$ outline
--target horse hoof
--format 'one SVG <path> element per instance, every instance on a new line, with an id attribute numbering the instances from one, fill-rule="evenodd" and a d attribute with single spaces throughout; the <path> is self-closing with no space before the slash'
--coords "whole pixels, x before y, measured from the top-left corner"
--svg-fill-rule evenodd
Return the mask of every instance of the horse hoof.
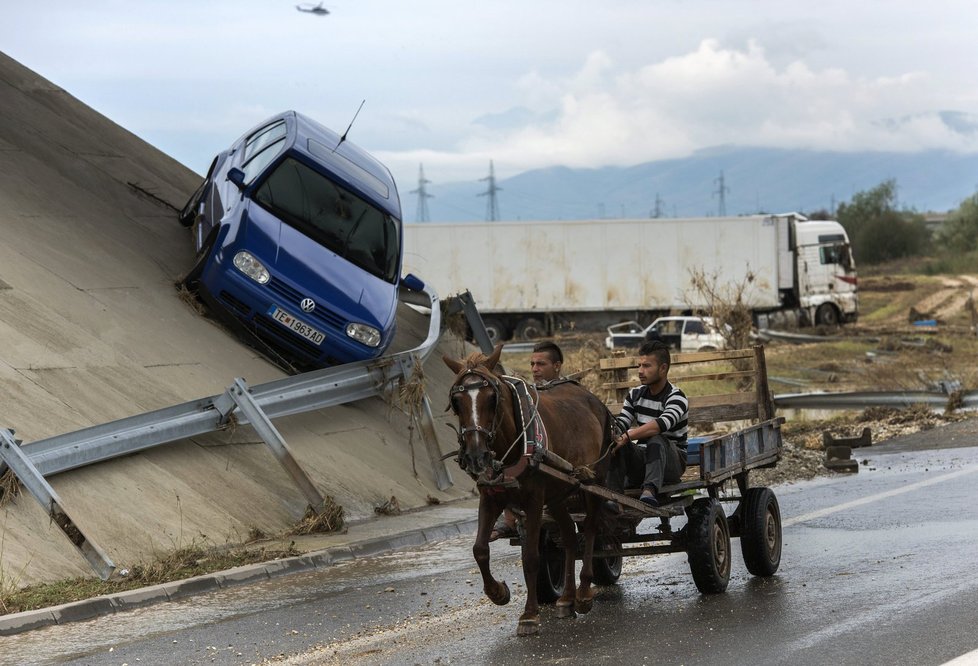
<path id="1" fill-rule="evenodd" d="M 593 605 L 593 598 L 586 599 L 576 599 L 575 602 L 574 607 L 577 613 L 583 614 L 587 614 L 592 609 Z"/>
<path id="2" fill-rule="evenodd" d="M 531 619 L 520 619 L 518 623 L 517 636 L 522 637 L 537 635 L 539 634 L 540 628 L 539 618 L 533 618 Z"/>
<path id="3" fill-rule="evenodd" d="M 492 594 L 487 589 L 486 593 L 488 598 L 496 605 L 505 605 L 509 603 L 511 596 L 507 583 L 503 581 L 496 587 L 496 594 Z"/>
<path id="4" fill-rule="evenodd" d="M 574 609 L 574 604 L 570 602 L 558 602 L 556 605 L 556 617 L 561 619 L 572 618 L 576 616 Z"/>

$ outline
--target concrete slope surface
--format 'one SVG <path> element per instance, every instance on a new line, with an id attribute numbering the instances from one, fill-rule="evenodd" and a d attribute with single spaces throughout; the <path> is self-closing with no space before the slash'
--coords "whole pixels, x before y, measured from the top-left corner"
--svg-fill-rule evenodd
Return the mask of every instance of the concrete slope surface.
<path id="1" fill-rule="evenodd" d="M 0 52 L 0 427 L 13 429 L 24 443 L 223 392 L 237 376 L 253 385 L 282 377 L 282 372 L 180 299 L 173 283 L 192 263 L 190 232 L 177 224 L 175 213 L 199 182 L 200 177 Z M 306 507 L 302 494 L 250 427 L 176 442 L 139 454 L 49 477 L 70 516 L 122 568 L 179 546 L 244 541 L 252 528 L 277 534 L 301 518 Z M 454 468 L 455 487 L 437 492 L 428 458 L 418 436 L 409 447 L 409 418 L 378 398 L 275 421 L 296 457 L 321 492 L 335 498 L 351 521 L 373 515 L 373 508 L 393 495 L 404 508 L 423 506 L 430 495 L 443 501 L 471 496 L 471 483 Z M 90 567 L 28 493 L 2 508 L 0 563 L 4 582 L 18 584 L 92 574 Z M 428 390 L 440 421 L 451 375 L 440 359 L 441 352 L 462 353 L 459 342 L 442 343 L 425 368 Z M 423 339 L 428 319 L 403 306 L 394 350 L 411 348 Z M 456 446 L 449 430 L 436 423 L 444 452 Z"/>

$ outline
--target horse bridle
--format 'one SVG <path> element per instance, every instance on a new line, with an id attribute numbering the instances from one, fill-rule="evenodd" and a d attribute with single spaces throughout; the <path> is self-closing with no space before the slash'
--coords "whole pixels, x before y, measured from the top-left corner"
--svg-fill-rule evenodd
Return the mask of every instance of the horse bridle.
<path id="1" fill-rule="evenodd" d="M 458 444 L 460 453 L 465 450 L 465 435 L 471 432 L 481 435 L 486 438 L 486 448 L 492 456 L 492 471 L 497 474 L 503 467 L 503 462 L 520 439 L 519 434 L 503 455 L 501 459 L 496 457 L 496 452 L 491 448 L 503 419 L 500 407 L 501 394 L 499 388 L 499 383 L 496 378 L 474 368 L 470 368 L 458 376 L 458 383 L 453 385 L 449 393 L 449 407 L 458 416 L 453 398 L 457 395 L 468 392 L 473 389 L 480 390 L 487 387 L 491 388 L 496 398 L 496 407 L 492 422 L 492 428 L 488 430 L 478 425 L 458 428 L 453 424 L 448 424 L 458 435 Z M 464 379 L 470 375 L 474 375 L 482 380 L 479 384 L 466 384 Z M 466 470 L 462 463 L 465 458 L 459 454 L 459 466 Z"/>

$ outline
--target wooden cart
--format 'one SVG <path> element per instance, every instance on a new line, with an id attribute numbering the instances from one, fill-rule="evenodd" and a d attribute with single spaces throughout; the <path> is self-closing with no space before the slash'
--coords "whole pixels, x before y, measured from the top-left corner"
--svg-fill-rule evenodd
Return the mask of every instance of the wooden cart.
<path id="1" fill-rule="evenodd" d="M 770 576 L 777 571 L 781 558 L 782 530 L 780 511 L 774 492 L 767 487 L 750 487 L 749 470 L 774 466 L 782 456 L 781 426 L 783 418 L 776 417 L 768 387 L 763 347 L 757 345 L 751 349 L 673 354 L 669 379 L 690 395 L 689 424 L 712 430 L 722 423 L 731 431 L 689 438 L 688 468 L 681 482 L 660 489 L 660 507 L 652 508 L 638 501 L 639 488 L 620 494 L 596 484 L 582 484 L 570 475 L 571 465 L 548 452 L 535 456 L 531 464 L 539 471 L 577 486 L 580 491 L 618 502 L 623 510 L 619 516 L 607 513 L 596 541 L 594 564 L 595 584 L 615 584 L 621 573 L 623 556 L 686 552 L 695 584 L 702 593 L 721 593 L 727 588 L 731 567 L 731 537 L 739 537 L 746 568 L 756 576 Z M 538 601 L 553 602 L 560 596 L 563 582 L 563 552 L 557 527 L 548 520 L 541 531 L 541 565 L 538 583 Z M 636 358 L 622 356 L 600 360 L 607 380 L 602 387 L 609 392 L 608 408 L 617 415 L 626 391 L 637 383 L 627 378 Z M 685 524 L 676 529 L 670 519 L 685 516 Z M 724 505 L 735 505 L 731 513 L 724 512 Z M 521 536 L 510 541 L 519 546 Z M 577 521 L 583 520 L 583 514 L 574 514 Z"/>

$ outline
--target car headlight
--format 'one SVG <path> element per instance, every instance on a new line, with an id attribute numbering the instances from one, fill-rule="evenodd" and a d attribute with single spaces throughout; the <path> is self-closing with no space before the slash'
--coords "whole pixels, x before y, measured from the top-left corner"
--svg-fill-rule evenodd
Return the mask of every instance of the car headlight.
<path id="1" fill-rule="evenodd" d="M 235 267 L 248 277 L 260 284 L 266 284 L 271 277 L 265 268 L 253 255 L 246 251 L 240 251 L 234 256 L 233 263 Z"/>
<path id="2" fill-rule="evenodd" d="M 355 340 L 373 348 L 379 346 L 381 339 L 381 332 L 376 328 L 360 323 L 349 323 L 346 328 L 346 334 Z"/>

